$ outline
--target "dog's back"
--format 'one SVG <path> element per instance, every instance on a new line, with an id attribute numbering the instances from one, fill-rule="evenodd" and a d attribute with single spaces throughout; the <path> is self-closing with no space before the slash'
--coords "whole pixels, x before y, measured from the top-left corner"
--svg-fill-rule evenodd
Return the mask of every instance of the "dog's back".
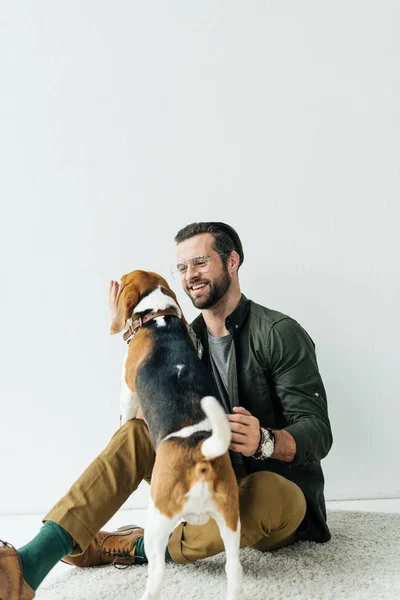
<path id="1" fill-rule="evenodd" d="M 230 427 L 223 408 L 213 396 L 213 385 L 209 373 L 198 357 L 186 328 L 179 319 L 165 316 L 165 325 L 152 324 L 154 345 L 138 369 L 136 377 L 136 388 L 141 407 L 157 452 L 157 456 L 152 478 L 152 497 L 156 507 L 160 508 L 165 516 L 170 511 L 170 518 L 179 514 L 188 521 L 196 524 L 205 523 L 215 511 L 218 503 L 226 503 L 236 485 L 235 479 L 227 452 L 231 437 Z M 233 514 L 237 515 L 237 506 L 232 502 Z"/>
<path id="2" fill-rule="evenodd" d="M 186 327 L 181 320 L 175 317 L 164 317 L 165 326 L 161 326 L 155 321 L 146 326 L 152 328 L 152 347 L 138 368 L 135 383 L 139 401 L 155 448 L 169 435 L 186 427 L 194 426 L 205 421 L 206 416 L 201 406 L 201 398 L 214 395 L 214 386 L 209 372 L 199 359 Z M 210 427 L 205 427 L 202 431 L 203 439 L 210 436 Z"/>

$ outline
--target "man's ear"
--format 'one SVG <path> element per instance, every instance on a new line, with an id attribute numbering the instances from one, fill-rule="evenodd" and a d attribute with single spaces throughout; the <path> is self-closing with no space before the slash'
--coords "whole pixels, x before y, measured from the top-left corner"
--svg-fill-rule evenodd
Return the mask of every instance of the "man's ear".
<path id="1" fill-rule="evenodd" d="M 240 262 L 240 258 L 238 253 L 234 250 L 233 250 L 230 255 L 229 259 L 229 263 L 231 267 L 232 268 L 237 272 L 239 268 Z"/>
<path id="2" fill-rule="evenodd" d="M 114 317 L 112 321 L 110 332 L 113 335 L 122 332 L 125 327 L 127 319 L 129 319 L 132 315 L 134 307 L 137 305 L 139 297 L 139 293 L 136 289 L 132 289 L 132 286 L 122 284 L 116 299 Z"/>

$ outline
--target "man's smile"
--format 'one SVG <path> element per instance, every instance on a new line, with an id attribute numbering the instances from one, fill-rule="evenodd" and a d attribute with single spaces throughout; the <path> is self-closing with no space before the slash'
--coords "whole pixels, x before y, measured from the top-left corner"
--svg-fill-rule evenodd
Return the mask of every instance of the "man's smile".
<path id="1" fill-rule="evenodd" d="M 208 284 L 205 282 L 198 282 L 189 286 L 188 286 L 190 291 L 195 292 L 195 291 L 204 290 L 204 289 Z"/>

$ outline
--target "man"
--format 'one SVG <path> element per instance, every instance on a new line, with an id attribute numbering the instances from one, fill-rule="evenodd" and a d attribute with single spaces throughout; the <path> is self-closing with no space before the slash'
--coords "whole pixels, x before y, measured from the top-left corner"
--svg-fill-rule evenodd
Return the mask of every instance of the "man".
<path id="1" fill-rule="evenodd" d="M 231 456 L 239 487 L 241 526 L 241 547 L 249 546 L 266 551 L 304 540 L 325 542 L 330 539 L 323 492 L 324 482 L 320 461 L 330 450 L 332 439 L 324 387 L 318 370 L 313 341 L 298 323 L 284 314 L 270 310 L 249 300 L 241 292 L 237 273 L 244 259 L 242 244 L 236 231 L 223 222 L 192 223 L 178 232 L 175 276 L 180 279 L 184 291 L 202 314 L 190 325 L 199 356 L 204 361 L 212 374 L 216 393 L 226 410 L 232 431 Z M 45 576 L 58 561 L 69 554 L 65 561 L 80 566 L 91 566 L 121 561 L 127 564 L 146 562 L 142 529 L 134 526 L 112 533 L 99 531 L 143 480 L 150 481 L 155 456 L 146 425 L 139 415 L 119 429 L 106 447 L 44 519 L 45 523 L 36 538 L 17 551 L 10 545 L 0 547 L 0 600 L 30 599 Z M 171 535 L 166 552 L 167 557 L 178 563 L 185 563 L 216 554 L 224 549 L 215 521 L 211 519 L 206 525 L 196 526 L 181 522 Z M 110 282 L 110 301 L 112 309 L 118 290 L 118 283 Z"/>

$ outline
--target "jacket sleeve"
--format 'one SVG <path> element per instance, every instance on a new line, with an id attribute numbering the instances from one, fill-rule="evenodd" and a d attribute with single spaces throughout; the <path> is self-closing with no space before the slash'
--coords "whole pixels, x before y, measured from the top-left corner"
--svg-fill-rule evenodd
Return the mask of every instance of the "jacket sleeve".
<path id="1" fill-rule="evenodd" d="M 332 444 L 332 434 L 328 415 L 326 395 L 323 383 L 318 368 L 314 344 L 305 330 L 293 319 L 286 318 L 279 321 L 272 326 L 267 341 L 267 355 L 273 383 L 277 397 L 282 407 L 283 414 L 288 424 L 285 429 L 292 435 L 296 442 L 296 456 L 291 464 L 295 466 L 305 465 L 323 459 L 328 453 Z"/>

